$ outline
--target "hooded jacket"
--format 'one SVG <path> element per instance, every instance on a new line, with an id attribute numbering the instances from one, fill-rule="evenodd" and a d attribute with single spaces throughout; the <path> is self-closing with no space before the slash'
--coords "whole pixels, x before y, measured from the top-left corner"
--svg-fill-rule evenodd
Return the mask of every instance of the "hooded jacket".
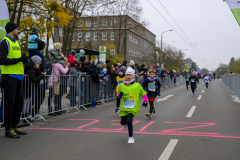
<path id="1" fill-rule="evenodd" d="M 147 93 L 148 98 L 155 98 L 159 95 L 160 95 L 161 84 L 157 78 L 158 77 L 154 77 L 152 80 L 149 76 L 145 81 L 144 79 L 143 85 L 142 83 L 143 88 Z"/>
<path id="2" fill-rule="evenodd" d="M 25 73 L 23 74 L 28 75 L 24 77 L 24 81 L 23 81 L 24 86 L 23 89 L 24 87 L 24 92 L 25 98 L 29 98 L 35 95 L 36 92 L 37 94 L 37 89 L 35 88 L 40 88 L 40 82 L 43 78 L 44 80 L 45 75 L 42 74 L 40 69 L 35 68 L 33 63 L 32 61 L 28 61 L 26 65 L 25 63 Z"/>
<path id="3" fill-rule="evenodd" d="M 55 49 L 57 50 L 52 49 L 50 50 L 51 56 L 51 60 L 50 58 L 52 64 L 53 63 L 58 63 L 62 64 L 63 67 L 65 67 L 65 64 L 63 59 L 60 54 L 61 54 L 60 51 L 61 50 Z"/>
<path id="4" fill-rule="evenodd" d="M 72 55 L 69 55 L 68 58 L 69 64 L 70 62 L 70 67 L 72 67 L 76 65 L 75 61 L 77 61 L 77 58 Z"/>

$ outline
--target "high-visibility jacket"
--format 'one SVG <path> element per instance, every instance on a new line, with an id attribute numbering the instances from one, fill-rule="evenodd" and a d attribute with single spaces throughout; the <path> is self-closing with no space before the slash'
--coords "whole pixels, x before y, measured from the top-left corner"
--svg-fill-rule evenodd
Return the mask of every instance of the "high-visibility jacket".
<path id="1" fill-rule="evenodd" d="M 2 65 L 1 74 L 11 74 L 24 75 L 24 69 L 23 64 L 22 62 L 18 62 L 18 63 L 11 65 Z M 9 45 L 9 52 L 7 56 L 7 58 L 11 59 L 14 58 L 20 58 L 22 56 L 21 51 L 20 45 L 19 45 L 18 41 L 12 42 L 14 41 L 11 41 L 8 37 L 4 37 L 4 39 L 6 39 L 8 41 Z"/>

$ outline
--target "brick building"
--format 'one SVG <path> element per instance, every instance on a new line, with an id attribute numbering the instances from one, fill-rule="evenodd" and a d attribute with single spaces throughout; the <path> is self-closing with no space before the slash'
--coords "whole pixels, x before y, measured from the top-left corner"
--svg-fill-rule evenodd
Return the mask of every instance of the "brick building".
<path id="1" fill-rule="evenodd" d="M 80 18 L 74 28 L 72 40 L 72 46 L 71 44 L 72 49 L 83 47 L 85 44 L 90 42 L 93 47 L 92 49 L 97 50 L 97 39 L 100 46 L 107 46 L 107 50 L 108 54 L 118 54 L 127 59 L 128 61 L 133 60 L 134 62 L 139 64 L 144 62 L 144 58 L 149 54 L 154 53 L 156 35 L 155 35 L 146 28 L 137 22 L 129 16 L 99 16 L 99 25 L 98 27 L 97 21 L 97 17 L 80 17 Z M 55 40 L 63 38 L 62 34 L 64 29 L 59 27 L 58 32 L 55 28 L 54 37 Z M 97 28 L 99 27 L 99 36 L 97 33 Z"/>

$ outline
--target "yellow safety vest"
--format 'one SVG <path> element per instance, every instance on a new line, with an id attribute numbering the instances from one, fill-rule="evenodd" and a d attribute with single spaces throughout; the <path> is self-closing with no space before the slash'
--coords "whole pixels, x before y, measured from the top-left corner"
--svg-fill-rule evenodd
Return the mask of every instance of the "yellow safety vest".
<path id="1" fill-rule="evenodd" d="M 2 65 L 1 74 L 11 74 L 24 75 L 24 69 L 23 64 L 22 62 L 18 62 L 18 63 L 11 65 Z M 20 45 L 19 45 L 18 41 L 12 42 L 14 41 L 11 41 L 8 37 L 4 37 L 4 39 L 6 39 L 8 41 L 9 45 L 9 52 L 7 56 L 7 58 L 11 59 L 14 58 L 20 58 L 22 56 L 21 51 Z"/>

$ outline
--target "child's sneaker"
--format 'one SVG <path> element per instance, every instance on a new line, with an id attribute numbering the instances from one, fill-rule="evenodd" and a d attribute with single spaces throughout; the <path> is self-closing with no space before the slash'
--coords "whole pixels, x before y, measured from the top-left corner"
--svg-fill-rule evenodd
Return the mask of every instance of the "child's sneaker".
<path id="1" fill-rule="evenodd" d="M 153 109 L 153 113 L 155 114 L 155 106 Z"/>
<path id="2" fill-rule="evenodd" d="M 135 141 L 133 137 L 129 137 L 128 143 L 134 143 L 134 141 Z"/>
<path id="3" fill-rule="evenodd" d="M 151 113 L 146 114 L 147 117 L 152 118 L 152 117 Z"/>
<path id="4" fill-rule="evenodd" d="M 115 113 L 118 113 L 119 111 L 119 109 L 117 109 L 116 108 Z"/>

